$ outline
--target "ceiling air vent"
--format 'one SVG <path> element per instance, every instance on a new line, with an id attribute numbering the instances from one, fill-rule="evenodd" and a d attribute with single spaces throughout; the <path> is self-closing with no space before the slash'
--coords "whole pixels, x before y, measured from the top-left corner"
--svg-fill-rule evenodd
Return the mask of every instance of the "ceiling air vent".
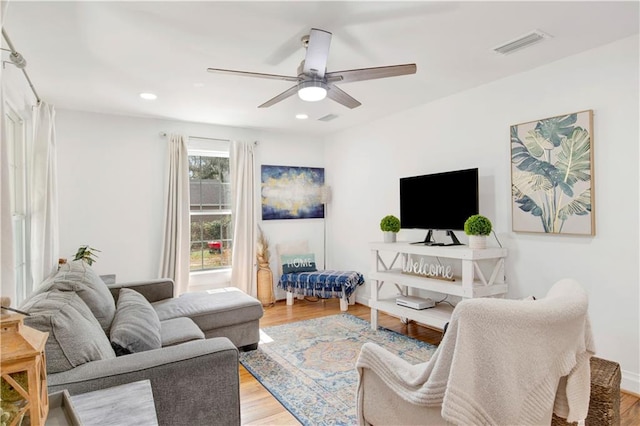
<path id="1" fill-rule="evenodd" d="M 328 114 L 318 119 L 318 121 L 322 121 L 327 122 L 332 120 L 338 118 L 338 115 L 334 114 Z"/>
<path id="2" fill-rule="evenodd" d="M 505 55 L 532 45 L 541 41 L 551 36 L 539 30 L 535 30 L 516 39 L 510 41 L 493 49 L 496 52 Z"/>

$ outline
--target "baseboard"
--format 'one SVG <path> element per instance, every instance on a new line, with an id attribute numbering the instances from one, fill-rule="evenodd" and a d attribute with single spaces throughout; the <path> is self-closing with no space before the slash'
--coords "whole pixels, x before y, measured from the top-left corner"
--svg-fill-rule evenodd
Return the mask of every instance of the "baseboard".
<path id="1" fill-rule="evenodd" d="M 620 386 L 622 390 L 628 393 L 633 394 L 640 397 L 640 374 L 624 370 L 621 370 L 621 375 L 622 377 Z"/>
<path id="2" fill-rule="evenodd" d="M 369 298 L 364 297 L 356 295 L 355 300 L 355 302 L 370 307 L 369 300 Z"/>

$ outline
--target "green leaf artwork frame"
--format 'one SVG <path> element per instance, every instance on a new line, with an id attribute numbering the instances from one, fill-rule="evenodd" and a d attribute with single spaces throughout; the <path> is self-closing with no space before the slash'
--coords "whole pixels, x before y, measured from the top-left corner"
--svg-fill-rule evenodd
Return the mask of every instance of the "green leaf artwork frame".
<path id="1" fill-rule="evenodd" d="M 516 232 L 595 236 L 593 137 L 593 109 L 512 125 L 510 129 L 511 149 L 512 230 Z"/>

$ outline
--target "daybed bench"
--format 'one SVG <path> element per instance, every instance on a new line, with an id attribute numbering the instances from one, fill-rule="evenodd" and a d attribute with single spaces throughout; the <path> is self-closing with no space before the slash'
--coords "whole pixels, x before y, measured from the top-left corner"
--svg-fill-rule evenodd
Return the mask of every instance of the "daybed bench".
<path id="1" fill-rule="evenodd" d="M 280 276 L 277 287 L 287 291 L 287 305 L 293 305 L 294 295 L 301 299 L 307 296 L 322 298 L 340 298 L 340 311 L 348 311 L 348 305 L 354 302 L 352 297 L 358 286 L 364 284 L 364 278 L 361 273 L 354 271 L 322 270 L 317 271 L 314 254 L 310 252 L 307 239 L 277 244 L 276 249 L 278 257 L 278 269 Z"/>
<path id="2" fill-rule="evenodd" d="M 364 284 L 364 277 L 359 273 L 355 271 L 344 271 L 323 270 L 319 271 L 302 272 L 282 274 L 277 285 L 287 292 L 287 305 L 293 305 L 294 294 L 299 297 L 310 296 L 321 298 L 340 298 L 340 307 L 341 311 L 347 311 L 350 300 L 350 298 L 358 286 Z"/>

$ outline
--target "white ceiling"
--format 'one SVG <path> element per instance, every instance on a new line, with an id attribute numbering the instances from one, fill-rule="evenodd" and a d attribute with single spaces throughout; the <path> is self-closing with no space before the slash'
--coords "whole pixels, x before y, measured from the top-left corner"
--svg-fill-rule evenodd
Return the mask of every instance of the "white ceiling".
<path id="1" fill-rule="evenodd" d="M 26 57 L 28 73 L 42 99 L 60 108 L 181 120 L 244 127 L 255 127 L 323 134 L 354 126 L 544 64 L 639 33 L 639 1 L 499 2 L 362 2 L 354 1 L 240 2 L 129 1 L 41 2 L 10 0 L 4 16 L 4 26 L 16 49 Z M 352 111 L 330 100 L 307 104 L 294 96 L 267 109 L 256 107 L 293 85 L 288 82 L 207 73 L 206 68 L 214 67 L 294 76 L 305 52 L 299 40 L 313 26 L 333 33 L 327 69 L 333 71 L 416 62 L 418 71 L 413 75 L 344 84 L 340 87 L 363 104 Z M 503 57 L 491 49 L 535 29 L 541 30 L 554 37 L 530 47 Z M 157 101 L 143 101 L 137 94 L 151 91 L 158 95 Z M 339 117 L 331 122 L 316 121 L 329 113 Z M 302 111 L 311 117 L 303 122 L 293 117 Z"/>

